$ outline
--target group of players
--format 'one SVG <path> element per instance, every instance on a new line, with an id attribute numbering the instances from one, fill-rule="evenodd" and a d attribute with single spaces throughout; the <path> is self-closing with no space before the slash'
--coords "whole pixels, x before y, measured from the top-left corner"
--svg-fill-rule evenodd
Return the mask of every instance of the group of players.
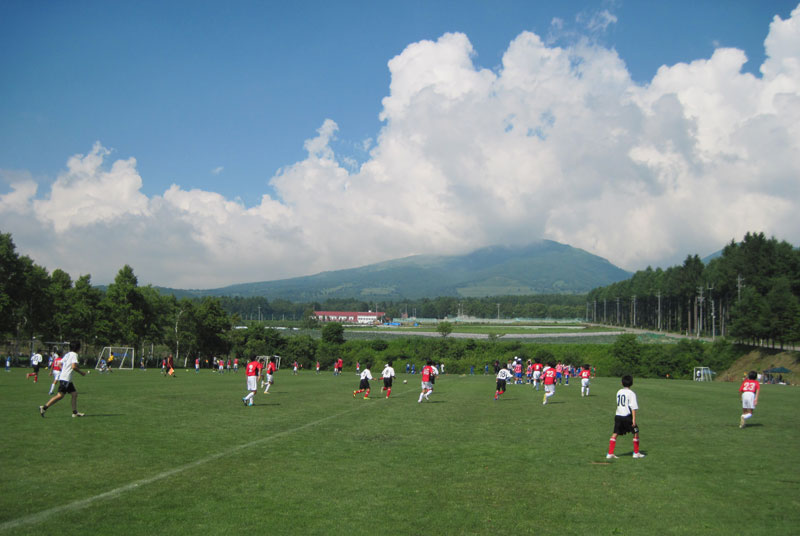
<path id="1" fill-rule="evenodd" d="M 72 381 L 72 374 L 76 372 L 84 377 L 89 372 L 80 370 L 77 353 L 80 349 L 80 341 L 70 342 L 70 351 L 64 355 L 55 348 L 48 363 L 53 379 L 49 392 L 50 396 L 57 387 L 58 392 L 38 410 L 43 418 L 47 410 L 68 394 L 72 395 L 72 417 L 84 417 L 77 409 L 77 391 Z M 634 380 L 629 374 L 621 378 L 622 387 L 616 394 L 617 405 L 614 428 L 606 457 L 610 459 L 618 458 L 614 453 L 618 436 L 633 433 L 633 458 L 645 458 L 639 449 L 639 428 L 637 422 L 638 401 L 635 393 L 630 389 Z M 260 381 L 265 394 L 269 394 L 269 389 L 274 383 L 274 375 L 277 369 L 275 357 L 257 359 L 254 355 L 245 367 L 248 394 L 241 399 L 245 406 L 251 406 Z M 555 393 L 555 387 L 558 381 L 557 365 L 552 362 L 544 363 L 528 361 L 528 380 L 537 391 L 541 382 L 544 387 L 543 406 Z M 760 387 L 756 371 L 751 371 L 743 381 L 739 389 L 743 409 L 739 425 L 743 429 L 748 420 L 752 418 L 757 404 Z M 495 401 L 506 391 L 508 381 L 514 379 L 516 383 L 522 383 L 522 361 L 516 358 L 513 366 L 497 367 Z M 417 401 L 430 400 L 439 371 L 429 359 L 421 371 L 421 392 Z M 354 398 L 364 392 L 364 399 L 369 399 L 371 387 L 369 382 L 375 379 L 366 363 L 359 371 L 359 388 L 352 393 Z M 386 362 L 379 379 L 383 381 L 381 392 L 386 392 L 386 398 L 390 397 L 395 376 L 395 372 L 390 362 Z M 585 364 L 577 374 L 581 379 L 581 397 L 588 396 L 593 375 L 590 365 Z M 34 377 L 34 383 L 38 382 L 39 369 L 43 360 L 41 354 L 36 353 L 31 356 L 32 372 L 27 374 L 26 378 Z M 335 374 L 341 374 L 341 359 L 336 363 Z M 294 367 L 295 375 L 298 368 L 296 361 Z M 199 370 L 199 359 L 195 364 Z"/>

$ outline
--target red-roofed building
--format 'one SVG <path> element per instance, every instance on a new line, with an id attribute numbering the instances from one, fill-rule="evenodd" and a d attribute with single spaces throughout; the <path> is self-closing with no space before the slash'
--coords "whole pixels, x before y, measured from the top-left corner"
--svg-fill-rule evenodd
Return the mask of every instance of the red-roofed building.
<path id="1" fill-rule="evenodd" d="M 335 311 L 315 311 L 314 314 L 317 320 L 323 322 L 336 322 L 354 324 L 373 324 L 381 322 L 386 313 L 384 312 L 357 312 Z"/>

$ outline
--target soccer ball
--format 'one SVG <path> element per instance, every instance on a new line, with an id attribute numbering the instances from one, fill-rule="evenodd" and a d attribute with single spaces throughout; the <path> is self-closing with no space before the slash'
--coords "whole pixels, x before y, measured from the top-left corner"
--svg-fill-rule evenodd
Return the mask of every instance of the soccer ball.
<path id="1" fill-rule="evenodd" d="M 406 384 L 407 384 L 407 380 L 403 380 L 403 383 Z"/>

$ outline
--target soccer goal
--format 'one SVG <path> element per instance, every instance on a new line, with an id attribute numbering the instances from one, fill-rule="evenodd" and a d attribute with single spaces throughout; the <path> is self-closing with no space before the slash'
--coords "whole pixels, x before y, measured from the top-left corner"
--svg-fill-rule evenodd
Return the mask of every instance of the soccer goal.
<path id="1" fill-rule="evenodd" d="M 130 347 L 104 347 L 99 355 L 95 369 L 99 371 L 103 370 L 104 365 L 109 369 L 130 370 L 134 370 L 135 357 L 134 348 Z"/>
<path id="2" fill-rule="evenodd" d="M 694 367 L 694 381 L 712 381 L 712 377 L 713 373 L 708 367 Z"/>
<path id="3" fill-rule="evenodd" d="M 276 369 L 280 369 L 280 367 L 281 357 L 277 355 L 270 356 L 264 355 L 259 355 L 261 356 L 256 356 L 256 359 L 260 360 L 264 359 L 263 360 L 265 364 L 269 362 L 270 358 L 275 358 Z"/>

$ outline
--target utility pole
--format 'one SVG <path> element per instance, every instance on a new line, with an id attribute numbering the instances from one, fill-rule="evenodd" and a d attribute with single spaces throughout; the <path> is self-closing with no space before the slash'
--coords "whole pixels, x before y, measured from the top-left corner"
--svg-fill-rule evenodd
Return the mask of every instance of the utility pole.
<path id="1" fill-rule="evenodd" d="M 741 290 L 744 285 L 745 278 L 742 277 L 741 274 L 737 274 L 737 301 L 741 301 Z"/>
<path id="2" fill-rule="evenodd" d="M 616 299 L 616 325 L 620 325 L 620 299 L 618 296 Z"/>
<path id="3" fill-rule="evenodd" d="M 636 295 L 632 295 L 632 304 L 633 314 L 632 323 L 632 327 L 636 327 Z"/>
<path id="4" fill-rule="evenodd" d="M 497 303 L 497 319 L 500 320 L 500 303 Z"/>
<path id="5" fill-rule="evenodd" d="M 593 305 L 593 322 L 597 323 L 597 300 L 594 300 Z"/>
<path id="6" fill-rule="evenodd" d="M 607 310 L 607 300 L 608 299 L 604 298 L 603 302 L 604 308 L 603 306 L 603 311 L 604 315 L 603 322 L 605 325 L 607 322 L 607 314 L 606 316 Z"/>
<path id="7" fill-rule="evenodd" d="M 258 319 L 260 323 L 262 319 L 261 312 L 261 306 L 258 306 Z"/>

